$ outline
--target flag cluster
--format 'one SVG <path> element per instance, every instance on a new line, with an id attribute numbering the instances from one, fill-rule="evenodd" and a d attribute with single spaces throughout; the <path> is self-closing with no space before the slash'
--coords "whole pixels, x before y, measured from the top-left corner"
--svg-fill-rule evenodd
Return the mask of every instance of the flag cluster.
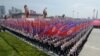
<path id="1" fill-rule="evenodd" d="M 70 19 L 72 20 L 68 19 L 62 19 L 57 18 L 53 19 L 10 19 L 4 20 L 3 25 L 7 27 L 11 28 L 24 33 L 27 34 L 32 34 L 34 37 L 37 33 L 38 36 L 40 36 L 40 38 L 44 36 L 48 37 L 52 37 L 50 38 L 55 37 L 62 38 L 70 36 L 83 29 L 84 29 L 90 25 L 91 25 L 91 21 L 89 20 L 84 19 L 86 20 L 84 20 L 80 19 L 82 20 L 78 19 L 79 20 Z"/>

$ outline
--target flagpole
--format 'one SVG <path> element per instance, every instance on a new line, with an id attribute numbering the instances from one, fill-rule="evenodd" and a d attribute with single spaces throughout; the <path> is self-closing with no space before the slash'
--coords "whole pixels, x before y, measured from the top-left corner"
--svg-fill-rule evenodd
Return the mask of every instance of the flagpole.
<path id="1" fill-rule="evenodd" d="M 96 12 L 96 19 L 98 19 L 98 9 Z"/>
<path id="2" fill-rule="evenodd" d="M 92 19 L 96 18 L 95 17 L 95 8 L 93 11 L 93 15 Z"/>
<path id="3" fill-rule="evenodd" d="M 73 9 L 72 14 L 73 19 L 74 17 L 74 15 L 75 11 Z"/>

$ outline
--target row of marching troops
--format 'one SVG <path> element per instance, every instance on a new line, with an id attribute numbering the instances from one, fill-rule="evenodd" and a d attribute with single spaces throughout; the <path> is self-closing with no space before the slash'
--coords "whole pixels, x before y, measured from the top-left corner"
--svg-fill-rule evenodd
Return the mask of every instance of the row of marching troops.
<path id="1" fill-rule="evenodd" d="M 72 19 L 71 20 L 66 18 L 67 19 L 63 19 L 63 20 L 59 18 L 47 19 L 41 19 L 37 18 L 39 19 L 26 19 L 28 20 L 24 19 L 12 19 L 0 20 L 4 22 L 0 23 L 3 24 L 1 25 L 7 28 L 12 29 L 12 30 L 22 34 L 23 35 L 25 35 L 30 38 L 25 39 L 28 40 L 37 45 L 43 48 L 44 49 L 49 50 L 47 51 L 52 51 L 54 53 L 58 54 L 60 56 L 67 56 L 68 53 L 71 56 L 75 56 L 75 55 L 77 56 L 78 55 L 77 51 L 76 53 L 72 53 L 75 52 L 75 49 L 76 51 L 78 46 L 79 48 L 80 49 L 82 45 L 83 45 L 85 41 L 82 41 L 86 38 L 83 37 L 88 31 L 92 26 L 91 24 L 92 20 L 88 20 L 86 19 L 84 20 L 80 19 L 76 20 Z M 30 40 L 31 39 L 33 40 Z M 78 43 L 80 44 L 77 44 Z"/>
<path id="2" fill-rule="evenodd" d="M 5 31 L 5 28 L 3 28 L 2 24 L 4 21 L 5 20 L 0 20 L 0 32 Z"/>

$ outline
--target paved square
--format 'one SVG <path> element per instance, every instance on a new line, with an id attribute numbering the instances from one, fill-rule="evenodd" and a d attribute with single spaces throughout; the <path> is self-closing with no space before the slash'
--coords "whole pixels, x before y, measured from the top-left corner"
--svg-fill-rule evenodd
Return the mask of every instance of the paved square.
<path id="1" fill-rule="evenodd" d="M 91 33 L 88 39 L 88 40 L 84 46 L 79 56 L 100 56 L 100 29 L 96 29 L 94 28 Z"/>

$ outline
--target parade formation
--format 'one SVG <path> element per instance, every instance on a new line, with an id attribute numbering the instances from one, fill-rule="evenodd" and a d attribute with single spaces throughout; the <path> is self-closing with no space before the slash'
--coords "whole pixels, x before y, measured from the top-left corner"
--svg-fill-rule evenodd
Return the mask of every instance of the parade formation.
<path id="1" fill-rule="evenodd" d="M 2 19 L 0 22 L 2 26 L 6 28 L 11 29 L 11 30 L 26 36 L 31 39 L 32 39 L 32 41 L 37 43 L 39 47 L 40 46 L 43 47 L 43 48 L 48 50 L 49 51 L 53 51 L 51 52 L 55 53 L 60 56 L 60 55 L 65 56 L 69 55 L 72 56 L 70 55 L 75 56 L 75 55 L 77 56 L 79 52 L 76 49 L 80 48 L 78 49 L 82 48 L 82 46 L 84 42 L 87 39 L 83 37 L 86 33 L 88 34 L 92 28 L 92 20 L 84 19 L 85 20 L 81 19 L 77 19 L 61 18 L 37 18 L 21 19 L 14 19 L 10 18 L 8 19 Z M 76 52 L 74 53 L 71 52 Z M 26 40 L 28 40 L 27 38 Z M 74 47 L 74 51 L 73 49 Z M 78 43 L 80 44 L 77 44 Z"/>
<path id="2" fill-rule="evenodd" d="M 0 37 L 5 43 L 12 48 L 13 51 L 12 52 L 6 52 L 8 51 L 11 51 L 8 47 L 7 51 L 6 51 L 6 48 L 1 45 L 0 46 L 2 46 L 0 50 L 1 50 L 0 52 L 0 56 L 6 56 L 4 55 L 1 55 L 3 52 L 9 56 L 8 53 L 10 53 L 10 56 L 15 53 L 14 52 L 14 51 L 20 56 L 40 56 L 80 56 L 78 55 L 82 53 L 80 53 L 84 45 L 87 41 L 90 34 L 93 28 L 100 28 L 100 20 L 98 17 L 99 7 L 95 6 L 93 6 L 94 2 L 95 1 L 48 1 L 31 1 L 33 0 L 27 1 L 21 1 L 19 0 L 19 4 L 18 1 L 7 1 L 1 2 L 0 7 Z M 20 43 L 19 41 L 14 40 L 13 39 L 9 34 L 6 34 L 7 33 L 9 33 L 15 37 L 16 37 L 17 40 L 19 40 L 23 41 L 24 44 L 25 41 L 25 45 L 23 46 L 23 43 L 22 46 L 23 47 L 20 46 L 22 44 Z M 30 49 L 27 50 L 28 47 L 24 48 L 23 48 L 24 46 L 28 46 L 26 44 L 30 45 Z M 93 47 L 90 44 L 90 48 L 97 49 L 97 50 L 100 48 Z M 17 46 L 13 44 L 17 44 L 18 41 L 19 45 Z M 93 37 L 93 41 L 91 42 L 96 41 Z M 13 40 L 9 42 L 6 40 Z M 91 13 L 91 12 L 93 12 L 93 16 Z M 6 39 L 4 38 L 10 38 L 8 39 L 4 40 Z M 86 52 L 87 50 L 89 48 L 86 48 Z M 32 51 L 31 46 L 33 49 L 33 51 Z M 18 53 L 17 49 L 18 50 L 20 51 Z M 6 37 L 5 34 L 8 35 Z M 20 48 L 18 47 L 22 47 L 20 49 L 19 49 Z M 91 50 L 94 52 L 96 51 Z M 33 48 L 34 46 L 36 48 Z M 84 53 L 87 54 L 87 52 Z M 96 52 L 95 56 L 97 54 Z M 96 5 L 96 3 L 94 4 Z M 6 46 L 5 44 L 4 46 Z M 23 49 L 23 53 L 22 51 Z M 87 56 L 86 54 L 85 56 Z M 93 8 L 93 11 L 92 10 Z M 3 35 L 4 34 L 4 37 Z M 10 43 L 12 44 L 9 44 Z M 14 45 L 14 48 L 13 46 Z M 37 50 L 39 51 L 36 51 Z M 29 51 L 31 52 L 28 52 Z M 91 52 L 90 53 L 91 55 Z M 30 54 L 27 54 L 28 53 Z M 36 52 L 36 55 L 35 54 Z M 23 55 L 24 54 L 26 55 Z"/>
<path id="3" fill-rule="evenodd" d="M 65 14 L 62 15 L 62 17 L 47 17 L 47 14 L 48 16 L 46 9 L 47 9 L 46 7 L 43 11 L 43 16 L 41 17 L 35 17 L 31 18 L 30 15 L 29 9 L 28 9 L 27 5 L 24 5 L 24 11 L 25 9 L 24 17 L 14 18 L 13 16 L 11 17 L 6 17 L 5 15 L 4 19 L 0 19 L 0 27 L 1 25 L 0 29 L 7 30 L 18 36 L 20 36 L 21 39 L 22 37 L 26 40 L 25 41 L 31 42 L 34 45 L 39 45 L 37 46 L 42 47 L 43 50 L 46 50 L 58 55 L 59 56 L 78 56 L 82 48 L 87 40 L 88 36 L 90 33 L 92 29 L 95 22 L 94 23 L 93 19 L 83 19 L 77 18 L 65 17 Z"/>

